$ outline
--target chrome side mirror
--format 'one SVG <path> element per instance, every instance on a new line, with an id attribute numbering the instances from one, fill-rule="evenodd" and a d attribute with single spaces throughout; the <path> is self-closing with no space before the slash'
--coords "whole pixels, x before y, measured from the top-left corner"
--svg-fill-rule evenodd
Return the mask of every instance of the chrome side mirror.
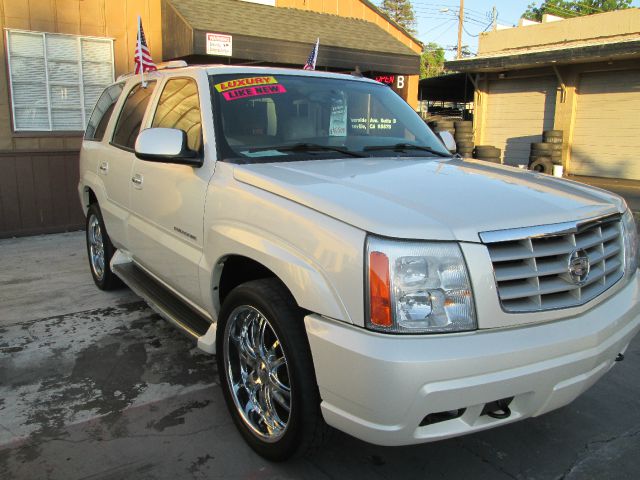
<path id="1" fill-rule="evenodd" d="M 186 133 L 182 130 L 169 128 L 150 128 L 141 131 L 136 140 L 135 147 L 135 153 L 136 157 L 144 160 L 156 162 L 189 165 L 195 167 L 200 167 L 203 163 L 197 152 L 193 151 L 188 148 Z"/>
<path id="2" fill-rule="evenodd" d="M 457 148 L 455 140 L 453 136 L 450 132 L 446 131 L 437 132 L 446 149 L 452 153 L 455 153 Z"/>

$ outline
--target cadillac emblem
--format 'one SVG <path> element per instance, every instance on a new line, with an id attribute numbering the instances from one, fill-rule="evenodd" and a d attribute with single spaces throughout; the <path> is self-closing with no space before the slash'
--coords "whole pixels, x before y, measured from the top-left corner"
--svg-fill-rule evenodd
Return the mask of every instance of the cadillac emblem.
<path id="1" fill-rule="evenodd" d="M 588 256 L 585 250 L 581 249 L 577 249 L 571 253 L 568 263 L 568 272 L 570 277 L 574 284 L 579 285 L 583 285 L 586 281 L 590 271 L 590 264 Z"/>

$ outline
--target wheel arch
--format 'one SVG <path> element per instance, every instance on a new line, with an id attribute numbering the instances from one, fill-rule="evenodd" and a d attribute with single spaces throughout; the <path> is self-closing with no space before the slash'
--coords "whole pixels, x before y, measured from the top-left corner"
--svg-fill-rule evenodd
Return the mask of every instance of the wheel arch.
<path id="1" fill-rule="evenodd" d="M 203 285 L 203 294 L 210 295 L 212 305 L 217 316 L 226 295 L 236 286 L 245 282 L 262 278 L 277 278 L 291 294 L 299 307 L 305 310 L 352 323 L 346 307 L 320 267 L 311 259 L 277 239 L 260 232 L 243 229 L 236 225 L 223 227 L 219 226 L 211 232 L 205 246 L 205 271 L 210 272 L 209 281 Z M 212 252 L 214 244 L 219 255 L 215 259 L 210 257 L 207 252 Z"/>

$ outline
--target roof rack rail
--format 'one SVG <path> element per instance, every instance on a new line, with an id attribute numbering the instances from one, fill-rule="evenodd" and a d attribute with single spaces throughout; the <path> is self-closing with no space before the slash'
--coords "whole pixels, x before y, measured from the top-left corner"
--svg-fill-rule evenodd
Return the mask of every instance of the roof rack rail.
<path id="1" fill-rule="evenodd" d="M 171 60 L 173 61 L 161 62 L 156 65 L 158 71 L 162 70 L 179 68 L 183 68 L 188 66 L 187 62 L 183 60 Z M 130 77 L 134 75 L 133 71 L 119 75 L 115 81 L 120 81 Z"/>
<path id="2" fill-rule="evenodd" d="M 173 61 L 161 62 L 157 64 L 157 69 L 159 70 L 188 67 L 188 65 L 186 61 L 182 60 L 171 60 Z"/>

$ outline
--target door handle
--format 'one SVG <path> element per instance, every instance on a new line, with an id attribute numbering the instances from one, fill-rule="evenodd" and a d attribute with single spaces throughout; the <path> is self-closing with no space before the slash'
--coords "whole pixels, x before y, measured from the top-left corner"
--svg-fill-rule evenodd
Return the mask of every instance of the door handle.
<path id="1" fill-rule="evenodd" d="M 102 161 L 99 166 L 99 172 L 105 175 L 109 172 L 108 171 L 109 167 L 108 162 L 104 161 Z"/>
<path id="2" fill-rule="evenodd" d="M 132 183 L 134 184 L 135 188 L 142 188 L 143 180 L 143 179 L 142 175 L 138 174 L 135 174 L 131 179 Z"/>

